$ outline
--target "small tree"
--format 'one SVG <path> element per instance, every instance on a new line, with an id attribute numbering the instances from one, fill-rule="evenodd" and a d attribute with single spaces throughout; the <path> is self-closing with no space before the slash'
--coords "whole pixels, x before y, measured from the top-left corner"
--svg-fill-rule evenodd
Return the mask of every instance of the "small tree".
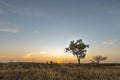
<path id="1" fill-rule="evenodd" d="M 50 61 L 50 64 L 53 64 L 53 61 Z"/>
<path id="2" fill-rule="evenodd" d="M 78 39 L 80 40 L 76 40 L 76 43 L 74 40 L 70 42 L 69 47 L 64 49 L 67 51 L 65 52 L 69 52 L 76 56 L 79 64 L 80 64 L 80 59 L 84 58 L 86 56 L 85 52 L 87 52 L 86 48 L 90 46 L 88 45 L 87 45 L 84 43 L 83 43 L 82 39 Z"/>
<path id="3" fill-rule="evenodd" d="M 93 61 L 94 61 L 98 64 L 101 62 L 99 61 L 103 61 L 107 59 L 107 57 L 98 56 L 94 56 L 96 57 L 93 57 Z"/>

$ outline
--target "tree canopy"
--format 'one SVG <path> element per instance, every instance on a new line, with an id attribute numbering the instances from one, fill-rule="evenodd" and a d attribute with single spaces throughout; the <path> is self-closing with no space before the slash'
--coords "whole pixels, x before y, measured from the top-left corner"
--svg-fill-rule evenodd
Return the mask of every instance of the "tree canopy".
<path id="1" fill-rule="evenodd" d="M 65 48 L 66 52 L 67 52 L 71 53 L 77 57 L 78 61 L 79 65 L 80 63 L 80 59 L 84 58 L 86 56 L 85 52 L 87 52 L 86 48 L 89 48 L 89 45 L 87 45 L 84 43 L 83 43 L 82 39 L 80 39 L 75 41 L 73 40 L 72 42 L 71 40 L 68 48 Z"/>
<path id="2" fill-rule="evenodd" d="M 107 59 L 107 57 L 99 56 L 95 56 L 94 58 L 93 56 L 93 61 L 97 63 L 98 64 L 101 62 L 99 61 L 103 61 Z"/>

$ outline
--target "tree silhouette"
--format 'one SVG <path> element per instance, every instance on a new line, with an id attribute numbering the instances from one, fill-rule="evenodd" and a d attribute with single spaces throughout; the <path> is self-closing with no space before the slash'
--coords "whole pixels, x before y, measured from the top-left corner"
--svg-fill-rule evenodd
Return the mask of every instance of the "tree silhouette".
<path id="1" fill-rule="evenodd" d="M 70 41 L 69 47 L 64 49 L 66 50 L 64 51 L 69 52 L 76 56 L 79 64 L 80 64 L 80 59 L 84 58 L 86 56 L 85 52 L 87 52 L 86 48 L 88 47 L 89 49 L 89 45 L 87 45 L 84 43 L 83 43 L 82 39 L 78 39 L 80 40 L 76 40 L 76 43 L 73 39 L 73 41 Z"/>
<path id="2" fill-rule="evenodd" d="M 98 56 L 94 56 L 96 57 L 93 57 L 93 61 L 94 61 L 98 64 L 101 62 L 99 61 L 103 61 L 107 59 L 107 57 Z"/>

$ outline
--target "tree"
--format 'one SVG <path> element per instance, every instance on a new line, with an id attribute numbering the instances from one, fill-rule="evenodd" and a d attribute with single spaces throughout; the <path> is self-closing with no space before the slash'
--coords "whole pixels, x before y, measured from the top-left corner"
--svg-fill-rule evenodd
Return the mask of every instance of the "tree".
<path id="1" fill-rule="evenodd" d="M 93 56 L 93 61 L 94 61 L 98 64 L 101 62 L 99 61 L 103 61 L 107 59 L 107 57 L 99 56 L 95 56 L 94 58 Z"/>
<path id="2" fill-rule="evenodd" d="M 50 61 L 50 64 L 53 64 L 53 61 Z"/>
<path id="3" fill-rule="evenodd" d="M 72 42 L 71 40 L 68 48 L 65 48 L 65 51 L 71 53 L 75 56 L 76 56 L 79 64 L 80 64 L 80 59 L 84 58 L 86 56 L 85 52 L 87 52 L 86 48 L 89 48 L 89 45 L 87 45 L 84 43 L 83 43 L 82 39 L 78 39 L 80 40 L 76 40 L 76 42 L 73 40 Z"/>

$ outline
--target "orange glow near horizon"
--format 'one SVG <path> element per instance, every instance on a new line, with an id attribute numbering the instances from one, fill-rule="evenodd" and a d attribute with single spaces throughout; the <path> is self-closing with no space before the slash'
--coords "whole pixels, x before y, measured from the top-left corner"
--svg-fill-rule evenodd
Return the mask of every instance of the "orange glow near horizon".
<path id="1" fill-rule="evenodd" d="M 11 62 L 11 61 L 15 62 L 13 61 L 17 62 L 15 61 L 20 62 L 44 62 L 44 63 L 52 61 L 55 63 L 73 63 L 77 62 L 77 61 L 76 57 L 71 54 L 69 55 L 71 56 L 67 56 L 63 55 L 65 56 L 61 56 L 57 57 L 59 56 L 55 57 L 57 56 L 51 57 L 53 56 L 49 56 L 43 55 L 45 56 L 41 55 L 43 56 L 37 55 L 35 55 L 28 53 L 26 54 L 25 54 L 21 56 L 15 56 L 17 57 L 9 56 L 1 56 L 0 54 L 0 61 L 6 61 Z M 84 60 L 81 60 L 81 62 L 85 62 L 87 61 L 83 61 L 86 59 L 82 59 Z"/>
<path id="2" fill-rule="evenodd" d="M 62 53 L 60 54 L 59 52 L 59 55 L 55 54 L 57 55 L 51 54 L 51 55 L 46 52 L 42 53 L 43 52 L 28 52 L 30 53 L 26 53 L 19 55 L 15 55 L 17 56 L 11 55 L 12 56 L 8 55 L 0 55 L 0 62 L 3 61 L 4 62 L 5 61 L 12 62 L 10 61 L 17 62 L 43 62 L 44 63 L 52 61 L 56 63 L 77 63 L 76 55 L 75 57 L 74 55 L 67 53 Z M 92 55 L 89 53 L 87 53 L 86 57 L 83 59 L 81 59 L 81 63 L 89 63 L 93 56 L 94 55 Z M 117 60 L 116 61 L 120 59 L 116 57 L 116 58 L 109 56 L 107 56 L 108 58 L 106 61 L 106 62 L 115 61 L 115 59 Z"/>

